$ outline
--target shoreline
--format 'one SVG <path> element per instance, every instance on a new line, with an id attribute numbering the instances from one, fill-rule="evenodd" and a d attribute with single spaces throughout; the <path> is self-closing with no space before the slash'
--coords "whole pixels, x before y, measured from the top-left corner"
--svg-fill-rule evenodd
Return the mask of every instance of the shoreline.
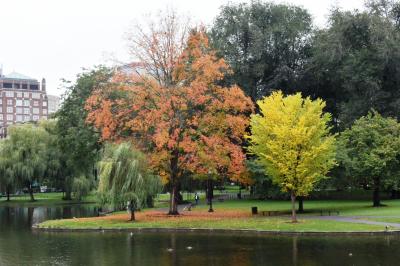
<path id="1" fill-rule="evenodd" d="M 210 228 L 168 228 L 159 227 L 149 228 L 145 227 L 131 228 L 74 228 L 52 227 L 40 227 L 39 224 L 35 224 L 30 228 L 36 232 L 75 233 L 73 232 L 81 233 L 96 233 L 128 232 L 133 233 L 183 233 L 215 233 L 230 234 L 237 233 L 251 235 L 271 235 L 294 236 L 363 236 L 386 235 L 400 235 L 400 230 L 360 231 L 289 231 L 246 229 L 232 229 Z"/>

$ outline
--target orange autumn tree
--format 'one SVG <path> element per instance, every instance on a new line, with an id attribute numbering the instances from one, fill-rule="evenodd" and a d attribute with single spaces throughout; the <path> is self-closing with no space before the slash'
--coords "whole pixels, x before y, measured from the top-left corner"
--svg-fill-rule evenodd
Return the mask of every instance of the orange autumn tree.
<path id="1" fill-rule="evenodd" d="M 209 45 L 209 40 L 203 28 L 191 31 L 185 47 L 172 67 L 173 71 L 168 84 L 159 81 L 150 74 L 136 73 L 116 73 L 110 85 L 95 91 L 87 101 L 88 121 L 101 130 L 103 139 L 118 141 L 125 139 L 131 139 L 139 149 L 146 153 L 153 167 L 170 184 L 171 192 L 169 214 L 178 214 L 176 198 L 176 194 L 181 177 L 187 173 L 203 176 L 214 175 L 223 172 L 233 178 L 241 179 L 245 172 L 245 156 L 241 147 L 245 130 L 249 123 L 248 116 L 253 110 L 253 103 L 238 86 L 224 87 L 217 84 L 229 70 L 228 66 L 223 59 L 218 59 Z"/>

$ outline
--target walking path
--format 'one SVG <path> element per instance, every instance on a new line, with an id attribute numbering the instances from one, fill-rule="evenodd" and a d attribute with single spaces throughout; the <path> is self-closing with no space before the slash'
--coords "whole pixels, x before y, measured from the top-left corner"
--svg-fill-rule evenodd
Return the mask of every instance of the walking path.
<path id="1" fill-rule="evenodd" d="M 304 216 L 301 218 L 311 219 L 328 220 L 332 220 L 341 222 L 358 223 L 374 225 L 381 225 L 385 227 L 388 226 L 388 227 L 399 228 L 400 230 L 400 223 L 380 222 L 379 221 L 365 220 L 365 218 L 388 218 L 390 217 L 388 216 Z"/>

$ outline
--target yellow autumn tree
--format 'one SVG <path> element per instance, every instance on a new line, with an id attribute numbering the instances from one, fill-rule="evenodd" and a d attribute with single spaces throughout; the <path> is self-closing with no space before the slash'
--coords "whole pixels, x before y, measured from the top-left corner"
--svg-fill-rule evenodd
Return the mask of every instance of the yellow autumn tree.
<path id="1" fill-rule="evenodd" d="M 320 99 L 312 101 L 309 97 L 303 99 L 300 93 L 284 97 L 281 90 L 258 101 L 260 114 L 251 115 L 251 135 L 246 137 L 249 139 L 249 152 L 257 157 L 258 161 L 265 169 L 267 174 L 272 177 L 274 183 L 280 186 L 283 192 L 290 193 L 292 206 L 292 222 L 297 222 L 295 204 L 296 196 L 307 196 L 317 182 L 322 179 L 335 164 L 335 136 L 330 134 L 329 123 L 331 119 L 331 114 L 322 112 L 326 102 Z"/>

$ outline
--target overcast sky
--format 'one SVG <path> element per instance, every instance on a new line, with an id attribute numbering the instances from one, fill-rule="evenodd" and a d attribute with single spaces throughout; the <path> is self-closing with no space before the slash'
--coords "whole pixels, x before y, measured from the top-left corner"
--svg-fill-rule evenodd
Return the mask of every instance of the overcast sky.
<path id="1" fill-rule="evenodd" d="M 121 61 L 129 62 L 124 35 L 133 21 L 141 18 L 144 14 L 171 6 L 181 12 L 187 13 L 197 21 L 210 25 L 217 14 L 221 5 L 231 2 L 251 2 L 247 0 L 107 0 L 0 0 L 0 65 L 3 65 L 3 72 L 7 74 L 14 71 L 39 79 L 43 77 L 47 78 L 47 87 L 50 94 L 60 95 L 63 91 L 59 89 L 61 78 L 71 80 L 84 68 L 89 68 L 97 64 L 110 63 L 110 58 L 116 58 Z M 324 26 L 330 8 L 336 4 L 345 9 L 359 9 L 363 7 L 363 0 L 291 0 L 283 1 L 275 0 L 274 2 L 292 3 L 307 8 L 313 16 L 317 25 Z"/>

